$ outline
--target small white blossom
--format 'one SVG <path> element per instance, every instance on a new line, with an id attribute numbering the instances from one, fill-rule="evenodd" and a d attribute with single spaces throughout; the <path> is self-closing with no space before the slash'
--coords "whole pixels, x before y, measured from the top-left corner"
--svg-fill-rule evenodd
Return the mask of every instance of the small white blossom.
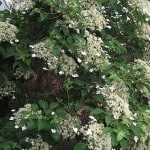
<path id="1" fill-rule="evenodd" d="M 13 126 L 17 129 L 20 127 L 17 125 Z"/>
<path id="2" fill-rule="evenodd" d="M 15 112 L 15 109 L 12 109 L 11 112 Z"/>
<path id="3" fill-rule="evenodd" d="M 137 141 L 140 139 L 136 136 L 134 136 L 134 140 L 137 144 Z"/>
<path id="4" fill-rule="evenodd" d="M 92 133 L 91 129 L 88 129 L 86 133 L 88 135 L 92 135 Z"/>
<path id="5" fill-rule="evenodd" d="M 51 115 L 55 115 L 55 112 L 51 112 Z"/>
<path id="6" fill-rule="evenodd" d="M 10 117 L 9 120 L 12 120 L 10 121 L 14 120 L 14 117 Z"/>
<path id="7" fill-rule="evenodd" d="M 28 128 L 25 126 L 26 125 L 22 126 L 22 131 L 26 130 Z"/>
<path id="8" fill-rule="evenodd" d="M 81 51 L 81 53 L 84 57 L 85 56 L 88 54 L 84 51 Z"/>
<path id="9" fill-rule="evenodd" d="M 63 71 L 59 71 L 59 75 L 63 75 L 65 73 Z"/>
<path id="10" fill-rule="evenodd" d="M 77 61 L 80 63 L 83 61 L 79 58 L 77 58 Z"/>
<path id="11" fill-rule="evenodd" d="M 93 116 L 89 116 L 90 119 L 95 122 L 97 121 L 95 117 Z"/>
<path id="12" fill-rule="evenodd" d="M 29 45 L 30 48 L 34 49 L 34 46 L 33 45 Z"/>
<path id="13" fill-rule="evenodd" d="M 73 127 L 73 131 L 77 134 L 78 132 L 78 128 Z"/>
<path id="14" fill-rule="evenodd" d="M 134 122 L 133 121 L 133 125 L 136 126 L 138 124 Z"/>
<path id="15" fill-rule="evenodd" d="M 72 77 L 77 78 L 75 77 L 79 77 L 79 75 L 77 74 L 72 74 Z"/>
<path id="16" fill-rule="evenodd" d="M 42 69 L 47 71 L 48 69 L 49 68 L 43 67 Z"/>
<path id="17" fill-rule="evenodd" d="M 33 59 L 34 57 L 38 57 L 37 56 L 36 54 L 32 54 Z"/>
<path id="18" fill-rule="evenodd" d="M 56 133 L 56 129 L 51 129 L 52 134 L 53 133 Z"/>

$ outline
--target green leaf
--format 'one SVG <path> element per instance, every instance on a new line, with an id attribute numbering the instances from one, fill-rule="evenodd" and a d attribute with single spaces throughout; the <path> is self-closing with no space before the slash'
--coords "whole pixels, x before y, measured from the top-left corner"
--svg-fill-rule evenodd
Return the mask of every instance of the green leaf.
<path id="1" fill-rule="evenodd" d="M 46 121 L 44 121 L 40 119 L 37 121 L 38 132 L 39 131 L 45 129 L 49 128 L 48 127 L 48 123 L 47 125 Z"/>
<path id="2" fill-rule="evenodd" d="M 30 130 L 35 129 L 37 126 L 37 124 L 35 120 L 29 120 L 27 123 L 27 128 Z"/>
<path id="3" fill-rule="evenodd" d="M 117 141 L 121 141 L 125 136 L 125 132 L 121 130 L 118 134 L 117 137 Z"/>
<path id="4" fill-rule="evenodd" d="M 93 115 L 98 115 L 102 113 L 104 111 L 102 109 L 98 108 L 94 109 L 93 109 L 90 114 Z"/>
<path id="5" fill-rule="evenodd" d="M 39 101 L 38 102 L 39 106 L 44 109 L 44 112 L 47 108 L 48 110 L 48 103 L 45 101 L 41 100 Z"/>
<path id="6" fill-rule="evenodd" d="M 36 112 L 40 109 L 39 108 L 37 104 L 33 104 L 31 105 L 32 111 Z"/>
<path id="7" fill-rule="evenodd" d="M 112 121 L 113 120 L 111 116 L 105 116 L 105 121 L 108 127 L 108 124 L 109 126 Z"/>
<path id="8" fill-rule="evenodd" d="M 122 150 L 126 150 L 127 148 L 127 140 L 124 139 L 120 141 L 120 143 Z"/>
<path id="9" fill-rule="evenodd" d="M 87 89 L 82 89 L 81 92 L 81 96 L 84 97 L 86 96 L 88 92 L 87 93 Z"/>
<path id="10" fill-rule="evenodd" d="M 85 143 L 80 143 L 82 142 L 78 143 L 74 146 L 73 150 L 87 150 L 87 147 Z"/>
<path id="11" fill-rule="evenodd" d="M 61 109 L 57 109 L 56 112 L 56 114 L 59 116 L 64 117 L 66 114 L 65 110 L 64 110 L 60 108 Z"/>

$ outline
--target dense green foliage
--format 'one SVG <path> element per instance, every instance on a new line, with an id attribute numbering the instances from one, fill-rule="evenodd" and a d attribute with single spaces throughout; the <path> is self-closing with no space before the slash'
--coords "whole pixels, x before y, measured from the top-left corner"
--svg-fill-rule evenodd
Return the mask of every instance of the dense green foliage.
<path id="1" fill-rule="evenodd" d="M 135 5 L 131 4 L 129 0 L 117 1 L 119 0 L 93 0 L 92 2 L 87 0 L 58 0 L 57 2 L 54 0 L 27 0 L 27 4 L 23 5 L 16 11 L 17 1 L 15 1 L 7 10 L 0 12 L 0 91 L 0 100 L 3 104 L 8 102 L 9 113 L 4 118 L 0 119 L 0 149 L 8 150 L 25 149 L 29 149 L 33 150 L 39 148 L 33 148 L 32 142 L 27 140 L 27 137 L 35 139 L 40 138 L 50 146 L 52 150 L 61 150 L 62 146 L 66 150 L 85 150 L 89 149 L 98 150 L 108 150 L 115 149 L 130 150 L 139 149 L 140 141 L 143 137 L 149 136 L 149 126 L 150 120 L 149 116 L 150 88 L 150 62 L 149 55 L 145 54 L 149 49 L 148 42 L 150 40 L 141 35 L 142 25 L 150 23 L 149 15 L 145 14 Z M 92 130 L 96 125 L 100 133 L 95 134 Z M 94 143 L 98 137 L 101 148 Z M 88 137 L 94 142 L 92 149 Z M 94 15 L 101 18 L 92 18 Z M 66 121 L 69 125 L 66 127 Z M 5 24 L 8 24 L 6 29 Z"/>

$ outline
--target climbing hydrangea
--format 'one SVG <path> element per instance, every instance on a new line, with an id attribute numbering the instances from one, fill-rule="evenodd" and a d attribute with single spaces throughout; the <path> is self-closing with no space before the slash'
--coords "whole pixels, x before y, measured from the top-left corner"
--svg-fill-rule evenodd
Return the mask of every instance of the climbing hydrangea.
<path id="1" fill-rule="evenodd" d="M 150 15 L 150 4 L 149 0 L 130 0 L 131 3 L 140 9 L 140 11 L 144 13 L 145 14 Z"/>
<path id="2" fill-rule="evenodd" d="M 115 119 L 118 119 L 122 116 L 120 115 L 124 115 L 129 118 L 130 117 L 132 116 L 132 112 L 129 110 L 129 106 L 128 101 L 129 95 L 128 88 L 127 88 L 122 80 L 118 81 L 117 83 L 117 81 L 115 82 L 111 85 L 106 85 L 106 86 L 102 88 L 98 88 L 102 94 L 106 99 L 106 101 L 108 105 L 108 107 L 112 108 L 112 112 L 114 116 Z"/>
<path id="3" fill-rule="evenodd" d="M 82 0 L 81 3 L 82 10 L 81 13 L 83 14 L 85 25 L 85 27 L 90 29 L 93 30 L 101 30 L 106 26 L 106 22 L 104 17 L 101 11 L 101 10 L 100 6 L 96 0 Z"/>
<path id="4" fill-rule="evenodd" d="M 106 53 L 104 52 L 102 48 L 103 42 L 101 39 L 102 38 L 97 37 L 86 30 L 85 32 L 85 36 L 87 43 L 87 45 L 88 49 L 79 48 L 77 51 L 78 51 L 79 58 L 77 59 L 81 60 L 81 64 L 86 67 L 89 65 L 93 65 L 95 68 L 100 69 L 98 68 L 102 69 L 108 65 L 109 63 Z"/>
<path id="5" fill-rule="evenodd" d="M 19 110 L 17 112 L 13 113 L 13 120 L 15 121 L 15 125 L 19 127 L 20 127 L 20 125 L 21 121 L 28 118 L 29 116 L 23 113 L 26 112 L 31 112 L 31 104 L 26 104 L 26 106 L 25 104 L 23 108 L 19 108 Z"/>
<path id="6" fill-rule="evenodd" d="M 57 129 L 57 131 L 61 136 L 62 134 L 63 139 L 69 139 L 67 138 L 74 139 L 76 135 L 75 129 L 78 129 L 76 128 L 79 124 L 80 126 L 80 121 L 78 117 L 74 116 L 72 116 L 69 114 L 67 114 L 66 116 L 66 120 L 65 118 L 61 123 L 61 127 Z"/>
<path id="7" fill-rule="evenodd" d="M 104 125 L 96 122 L 90 121 L 92 122 L 87 123 L 89 124 L 84 126 L 80 129 L 81 134 L 82 132 L 83 138 L 83 139 L 87 141 L 88 148 L 92 150 L 111 150 L 111 138 L 110 134 L 103 133 Z"/>
<path id="8" fill-rule="evenodd" d="M 32 8 L 34 6 L 34 2 L 31 0 L 12 0 L 9 2 L 9 6 L 10 8 L 8 9 L 12 10 L 19 11 L 23 12 L 28 10 Z"/>
<path id="9" fill-rule="evenodd" d="M 7 80 L 4 85 L 0 86 L 0 100 L 4 98 L 2 97 L 5 97 L 12 96 L 10 97 L 14 96 L 15 90 L 15 83 L 13 81 L 9 81 Z"/>
<path id="10" fill-rule="evenodd" d="M 18 79 L 25 78 L 23 79 L 28 79 L 36 74 L 34 72 L 33 70 L 28 70 L 28 71 L 24 73 L 18 68 L 17 68 L 14 74 L 15 78 Z"/>
<path id="11" fill-rule="evenodd" d="M 25 140 L 26 142 L 31 144 L 32 146 L 28 149 L 24 149 L 27 150 L 50 150 L 52 146 L 47 143 L 48 142 L 43 141 L 42 137 L 39 135 L 38 136 L 35 140 L 35 138 L 30 138 L 26 137 Z"/>
<path id="12" fill-rule="evenodd" d="M 13 25 L 8 22 L 4 22 L 0 21 L 0 42 L 6 42 L 4 41 L 11 42 L 11 43 L 16 40 L 16 34 L 18 31 L 17 27 Z"/>
<path id="13" fill-rule="evenodd" d="M 41 58 L 47 63 L 48 69 L 49 70 L 54 70 L 62 73 L 59 74 L 71 75 L 74 75 L 76 72 L 77 65 L 75 61 L 74 61 L 72 57 L 67 56 L 65 53 L 60 56 L 61 57 L 56 57 L 52 52 L 52 46 L 49 46 L 43 42 L 41 42 L 32 46 L 29 47 L 32 47 L 32 51 L 33 51 L 32 57 L 36 57 Z"/>

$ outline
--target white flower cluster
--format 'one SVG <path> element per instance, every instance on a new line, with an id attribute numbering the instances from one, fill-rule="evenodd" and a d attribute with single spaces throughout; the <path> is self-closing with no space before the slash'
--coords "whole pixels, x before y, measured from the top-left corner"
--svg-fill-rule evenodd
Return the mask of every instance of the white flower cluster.
<path id="1" fill-rule="evenodd" d="M 48 70 L 56 70 L 54 71 L 58 70 L 59 74 L 72 75 L 72 76 L 75 75 L 76 71 L 77 66 L 78 67 L 76 63 L 73 59 L 72 57 L 68 57 L 66 54 L 62 54 L 62 56 L 58 57 L 54 56 L 54 54 L 52 52 L 52 47 L 47 45 L 45 44 L 47 43 L 41 42 L 32 46 L 29 47 L 32 47 L 32 50 L 34 54 L 32 54 L 32 57 L 36 57 L 41 58 L 45 61 L 46 61 L 48 68 Z"/>
<path id="2" fill-rule="evenodd" d="M 112 108 L 112 111 L 115 119 L 120 119 L 118 118 L 122 115 L 124 115 L 129 118 L 130 117 L 132 116 L 132 112 L 129 110 L 129 106 L 128 102 L 129 94 L 128 90 L 129 90 L 125 85 L 123 81 L 121 80 L 115 82 L 111 85 L 106 85 L 105 87 L 101 88 L 98 87 L 98 91 L 101 91 L 96 93 L 102 93 L 102 94 L 106 99 L 106 101 L 109 107 Z"/>
<path id="3" fill-rule="evenodd" d="M 0 21 L 0 42 L 5 42 L 6 41 L 11 43 L 16 40 L 16 34 L 18 31 L 17 27 L 7 22 L 4 22 Z"/>
<path id="4" fill-rule="evenodd" d="M 4 98 L 2 97 L 5 97 L 9 96 L 13 97 L 15 92 L 15 83 L 12 81 L 6 81 L 4 85 L 0 86 L 0 100 Z"/>
<path id="5" fill-rule="evenodd" d="M 18 68 L 14 71 L 16 72 L 12 75 L 14 75 L 16 79 L 22 79 L 20 78 L 28 79 L 36 74 L 34 72 L 33 70 L 28 70 L 28 71 L 24 73 Z"/>
<path id="6" fill-rule="evenodd" d="M 38 137 L 36 139 L 32 138 L 30 138 L 26 137 L 25 140 L 27 142 L 31 144 L 33 146 L 28 149 L 24 149 L 27 150 L 50 150 L 52 146 L 47 143 L 48 142 L 43 141 L 43 140 L 39 134 Z"/>
<path id="7" fill-rule="evenodd" d="M 31 112 L 31 104 L 26 104 L 26 106 L 25 104 L 23 108 L 19 108 L 19 110 L 17 112 L 13 113 L 13 117 L 10 117 L 12 118 L 10 119 L 15 121 L 15 128 L 19 128 L 20 126 L 21 121 L 28 118 L 29 116 L 23 113 L 27 112 Z"/>
<path id="8" fill-rule="evenodd" d="M 71 28 L 77 29 L 81 24 L 85 27 L 83 28 L 88 28 L 92 30 L 101 30 L 106 26 L 106 22 L 101 10 L 100 6 L 96 0 L 91 0 L 93 1 L 87 0 L 81 0 L 80 3 L 81 11 L 80 15 L 79 13 L 74 14 L 70 13 L 68 17 L 68 15 L 65 15 L 63 16 L 65 20 L 64 23 L 69 25 L 70 29 Z M 75 15 L 81 18 L 80 20 L 80 24 L 79 22 L 75 16 L 73 15 Z M 68 0 L 65 4 L 64 3 L 65 7 L 69 7 L 66 5 L 69 5 L 70 1 L 68 3 Z M 82 24 L 81 22 L 82 20 Z"/>
<path id="9" fill-rule="evenodd" d="M 85 37 L 87 42 L 88 50 L 85 49 L 85 50 L 79 48 L 77 51 L 79 56 L 78 61 L 80 63 L 85 67 L 89 65 L 93 65 L 97 68 L 99 69 L 100 68 L 106 67 L 109 63 L 109 61 L 108 61 L 106 53 L 104 52 L 102 48 L 103 42 L 101 38 L 100 37 L 96 37 L 96 36 L 92 34 L 87 31 L 85 33 Z M 80 59 L 80 62 L 79 61 Z"/>
<path id="10" fill-rule="evenodd" d="M 135 60 L 136 63 L 134 67 L 135 67 L 135 70 L 138 65 L 139 65 L 145 69 L 145 78 L 149 80 L 150 82 L 150 64 L 147 63 L 147 62 L 140 59 Z M 149 101 L 150 99 L 150 93 L 149 89 L 145 86 L 144 86 L 141 91 L 142 92 L 144 96 L 148 98 Z"/>
<path id="11" fill-rule="evenodd" d="M 30 9 L 34 6 L 34 2 L 31 0 L 11 0 L 8 5 L 10 8 L 9 7 L 10 11 L 14 10 L 24 12 L 29 10 Z"/>
<path id="12" fill-rule="evenodd" d="M 83 14 L 85 25 L 86 28 L 90 28 L 92 30 L 101 30 L 106 26 L 106 22 L 104 17 L 101 11 L 101 10 L 100 6 L 96 0 L 82 0 L 81 3 L 82 10 L 81 13 Z"/>
<path id="13" fill-rule="evenodd" d="M 57 131 L 61 136 L 62 134 L 63 139 L 69 139 L 67 138 L 74 139 L 76 135 L 77 133 L 78 135 L 78 131 L 77 126 L 80 125 L 80 120 L 79 118 L 75 116 L 70 116 L 72 115 L 68 114 L 66 115 L 66 119 L 64 119 L 61 123 L 61 127 L 57 129 Z"/>
<path id="14" fill-rule="evenodd" d="M 102 124 L 100 124 L 96 122 L 95 122 L 92 121 L 88 123 L 88 125 L 83 126 L 80 131 L 83 135 L 83 139 L 87 141 L 88 148 L 92 150 L 111 150 L 111 138 L 110 134 L 103 133 L 104 125 Z"/>
<path id="15" fill-rule="evenodd" d="M 148 23 L 144 23 L 141 27 L 141 28 L 138 34 L 140 35 L 138 36 L 146 40 L 150 41 L 150 25 Z"/>
<path id="16" fill-rule="evenodd" d="M 132 4 L 133 4 L 140 9 L 140 11 L 144 13 L 145 14 L 149 15 L 150 17 L 150 1 L 148 0 L 130 0 Z"/>

